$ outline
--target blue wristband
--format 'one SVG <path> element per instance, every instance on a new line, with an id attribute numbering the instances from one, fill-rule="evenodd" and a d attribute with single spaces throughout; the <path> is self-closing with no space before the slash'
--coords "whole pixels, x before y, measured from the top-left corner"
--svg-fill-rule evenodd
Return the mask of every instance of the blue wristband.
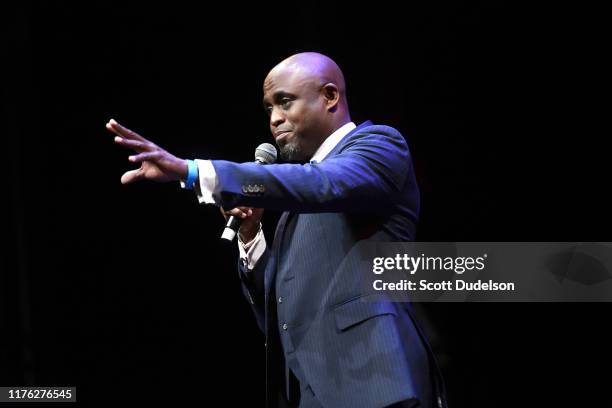
<path id="1" fill-rule="evenodd" d="M 188 173 L 187 178 L 185 182 L 185 189 L 193 189 L 193 187 L 198 177 L 198 169 L 197 165 L 194 160 L 187 160 L 188 169 Z"/>

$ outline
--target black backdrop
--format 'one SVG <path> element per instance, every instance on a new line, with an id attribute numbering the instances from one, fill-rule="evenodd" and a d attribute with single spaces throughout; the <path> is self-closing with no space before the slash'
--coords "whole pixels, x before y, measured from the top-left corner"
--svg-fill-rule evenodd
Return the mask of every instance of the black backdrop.
<path id="1" fill-rule="evenodd" d="M 141 184 L 127 187 L 118 183 L 121 173 L 130 168 L 126 152 L 114 145 L 103 124 L 113 117 L 180 156 L 250 161 L 255 145 L 271 139 L 261 104 L 261 83 L 270 67 L 294 52 L 315 50 L 332 56 L 345 71 L 351 110 L 356 123 L 367 119 L 399 128 L 411 146 L 422 194 L 422 214 L 418 235 L 419 241 L 610 241 L 609 205 L 604 195 L 608 177 L 600 143 L 577 116 L 588 102 L 577 94 L 588 76 L 574 70 L 585 51 L 574 35 L 581 18 L 553 7 L 511 6 L 501 1 L 349 4 L 270 2 L 192 5 L 176 2 L 19 2 L 2 5 L 3 108 L 2 149 L 3 244 L 0 283 L 0 385 L 77 385 L 81 404 L 106 406 L 119 396 L 133 401 L 197 397 L 206 402 L 220 398 L 219 406 L 241 401 L 255 407 L 264 403 L 264 343 L 240 291 L 235 268 L 236 249 L 218 242 L 223 220 L 215 207 L 199 206 L 192 194 L 172 185 Z M 595 371 L 610 366 L 610 336 L 604 328 L 612 310 L 608 304 L 427 304 L 420 307 L 447 380 L 452 407 L 533 406 L 585 406 L 589 402 L 610 403 L 605 379 Z M 271 233 L 278 214 L 267 213 L 264 222 Z"/>

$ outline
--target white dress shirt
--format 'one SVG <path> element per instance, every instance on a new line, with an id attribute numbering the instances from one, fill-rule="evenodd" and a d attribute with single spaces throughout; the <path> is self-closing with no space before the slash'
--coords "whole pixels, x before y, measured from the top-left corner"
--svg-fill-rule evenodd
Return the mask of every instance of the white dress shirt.
<path id="1" fill-rule="evenodd" d="M 195 160 L 198 167 L 199 179 L 195 189 L 199 203 L 213 204 L 217 204 L 213 197 L 213 192 L 218 182 L 218 179 L 213 165 L 210 160 Z M 240 238 L 240 234 L 238 234 L 238 246 L 241 260 L 246 267 L 248 271 L 252 270 L 265 251 L 267 243 L 260 224 L 260 229 L 254 238 L 249 243 L 244 243 Z M 346 135 L 356 127 L 355 123 L 349 122 L 339 128 L 324 140 L 310 160 L 311 164 L 322 161 Z M 185 184 L 181 182 L 182 187 Z"/>

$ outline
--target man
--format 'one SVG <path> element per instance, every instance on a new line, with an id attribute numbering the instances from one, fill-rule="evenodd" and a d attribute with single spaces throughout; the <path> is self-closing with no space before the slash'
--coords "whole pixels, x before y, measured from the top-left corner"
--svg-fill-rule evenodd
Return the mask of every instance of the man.
<path id="1" fill-rule="evenodd" d="M 242 218 L 238 244 L 240 252 L 239 273 L 244 292 L 266 337 L 267 371 L 267 402 L 269 406 L 332 407 L 421 407 L 446 406 L 443 385 L 432 354 L 407 304 L 373 301 L 370 293 L 364 291 L 350 252 L 360 242 L 408 241 L 414 239 L 419 209 L 419 194 L 408 147 L 403 137 L 395 129 L 366 122 L 358 126 L 351 122 L 343 74 L 334 61 L 319 53 L 302 53 L 291 56 L 272 69 L 264 81 L 264 106 L 269 116 L 270 128 L 284 160 L 291 163 L 261 166 L 253 163 L 180 159 L 112 120 L 106 126 L 116 134 L 115 142 L 138 152 L 128 160 L 142 165 L 139 169 L 129 171 L 122 176 L 123 184 L 145 179 L 165 182 L 181 180 L 187 188 L 194 186 L 200 201 L 220 205 L 225 216 L 234 215 Z M 260 222 L 264 208 L 283 210 L 271 247 L 265 242 Z"/>

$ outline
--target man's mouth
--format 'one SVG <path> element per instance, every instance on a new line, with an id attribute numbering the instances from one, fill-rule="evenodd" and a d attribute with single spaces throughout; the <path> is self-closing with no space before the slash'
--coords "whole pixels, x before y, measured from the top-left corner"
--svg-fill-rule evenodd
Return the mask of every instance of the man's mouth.
<path id="1" fill-rule="evenodd" d="M 280 132 L 275 132 L 275 139 L 277 143 L 287 138 L 287 136 L 292 132 L 290 131 L 278 131 Z"/>

